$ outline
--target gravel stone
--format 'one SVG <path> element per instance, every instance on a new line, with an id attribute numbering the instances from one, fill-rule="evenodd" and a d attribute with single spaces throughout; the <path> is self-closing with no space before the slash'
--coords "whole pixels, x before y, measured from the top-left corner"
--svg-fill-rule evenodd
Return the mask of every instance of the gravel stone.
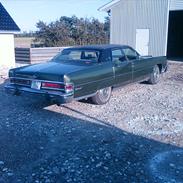
<path id="1" fill-rule="evenodd" d="M 88 101 L 74 102 L 60 106 L 54 105 L 44 101 L 41 97 L 20 96 L 20 97 L 5 94 L 4 87 L 7 77 L 8 70 L 0 68 L 0 132 L 0 182 L 11 183 L 21 182 L 30 183 L 48 183 L 71 182 L 83 183 L 87 182 L 92 183 L 101 183 L 105 182 L 110 183 L 126 182 L 135 183 L 165 183 L 163 182 L 176 183 L 183 183 L 183 78 L 183 63 L 169 62 L 169 71 L 161 77 L 161 81 L 156 85 L 150 85 L 143 83 L 137 83 L 114 90 L 111 99 L 108 104 L 100 106 L 94 105 Z"/>

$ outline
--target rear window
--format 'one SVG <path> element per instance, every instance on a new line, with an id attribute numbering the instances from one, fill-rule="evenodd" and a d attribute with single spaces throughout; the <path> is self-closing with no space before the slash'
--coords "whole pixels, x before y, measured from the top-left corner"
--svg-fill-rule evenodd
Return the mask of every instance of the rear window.
<path id="1" fill-rule="evenodd" d="M 56 61 L 80 61 L 84 60 L 82 61 L 98 62 L 100 54 L 100 51 L 92 50 L 80 50 L 70 49 L 67 49 L 63 50 L 63 51 L 51 60 Z"/>

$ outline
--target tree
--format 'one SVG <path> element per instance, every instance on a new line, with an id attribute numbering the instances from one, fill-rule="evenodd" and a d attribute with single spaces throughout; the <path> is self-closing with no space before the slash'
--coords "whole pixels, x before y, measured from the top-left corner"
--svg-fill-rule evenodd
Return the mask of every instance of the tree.
<path id="1" fill-rule="evenodd" d="M 76 45 L 97 44 L 101 44 L 108 43 L 109 41 L 109 21 L 110 21 L 108 17 L 105 18 L 105 22 L 101 23 L 98 19 L 92 18 L 91 19 L 85 18 L 80 18 L 80 19 L 75 16 L 70 17 L 62 16 L 59 20 L 51 22 L 48 25 L 42 21 L 39 21 L 36 26 L 37 26 L 38 30 L 35 35 L 36 35 L 35 41 L 47 47 L 58 46 L 69 46 Z"/>

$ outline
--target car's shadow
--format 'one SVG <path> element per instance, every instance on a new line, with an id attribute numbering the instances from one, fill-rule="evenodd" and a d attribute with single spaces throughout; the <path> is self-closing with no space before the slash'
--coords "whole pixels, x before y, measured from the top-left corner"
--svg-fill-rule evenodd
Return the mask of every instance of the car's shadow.
<path id="1" fill-rule="evenodd" d="M 82 111 L 78 111 L 76 106 L 76 110 L 71 108 L 66 105 L 56 109 L 48 107 L 48 103 L 28 98 L 11 96 L 4 93 L 3 85 L 0 86 L 0 99 L 1 103 L 0 108 L 0 182 L 8 183 L 25 182 L 55 182 L 59 183 L 66 182 L 90 182 L 105 183 L 103 182 L 127 183 L 138 182 L 143 183 L 148 182 L 152 183 L 171 182 L 183 182 L 183 148 L 160 142 L 140 136 L 132 134 L 110 125 L 109 123 L 90 117 L 91 120 L 84 120 L 72 116 L 69 112 L 74 110 L 79 115 L 89 117 Z M 68 110 L 68 114 L 63 114 L 61 110 L 65 108 Z"/>

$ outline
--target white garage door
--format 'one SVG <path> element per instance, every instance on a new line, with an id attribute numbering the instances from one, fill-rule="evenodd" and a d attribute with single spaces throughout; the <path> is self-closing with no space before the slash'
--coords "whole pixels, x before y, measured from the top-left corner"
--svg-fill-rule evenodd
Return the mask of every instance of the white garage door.
<path id="1" fill-rule="evenodd" d="M 137 53 L 138 51 L 141 55 L 145 56 L 143 55 L 148 55 L 149 47 L 149 29 L 136 29 L 136 47 Z"/>

